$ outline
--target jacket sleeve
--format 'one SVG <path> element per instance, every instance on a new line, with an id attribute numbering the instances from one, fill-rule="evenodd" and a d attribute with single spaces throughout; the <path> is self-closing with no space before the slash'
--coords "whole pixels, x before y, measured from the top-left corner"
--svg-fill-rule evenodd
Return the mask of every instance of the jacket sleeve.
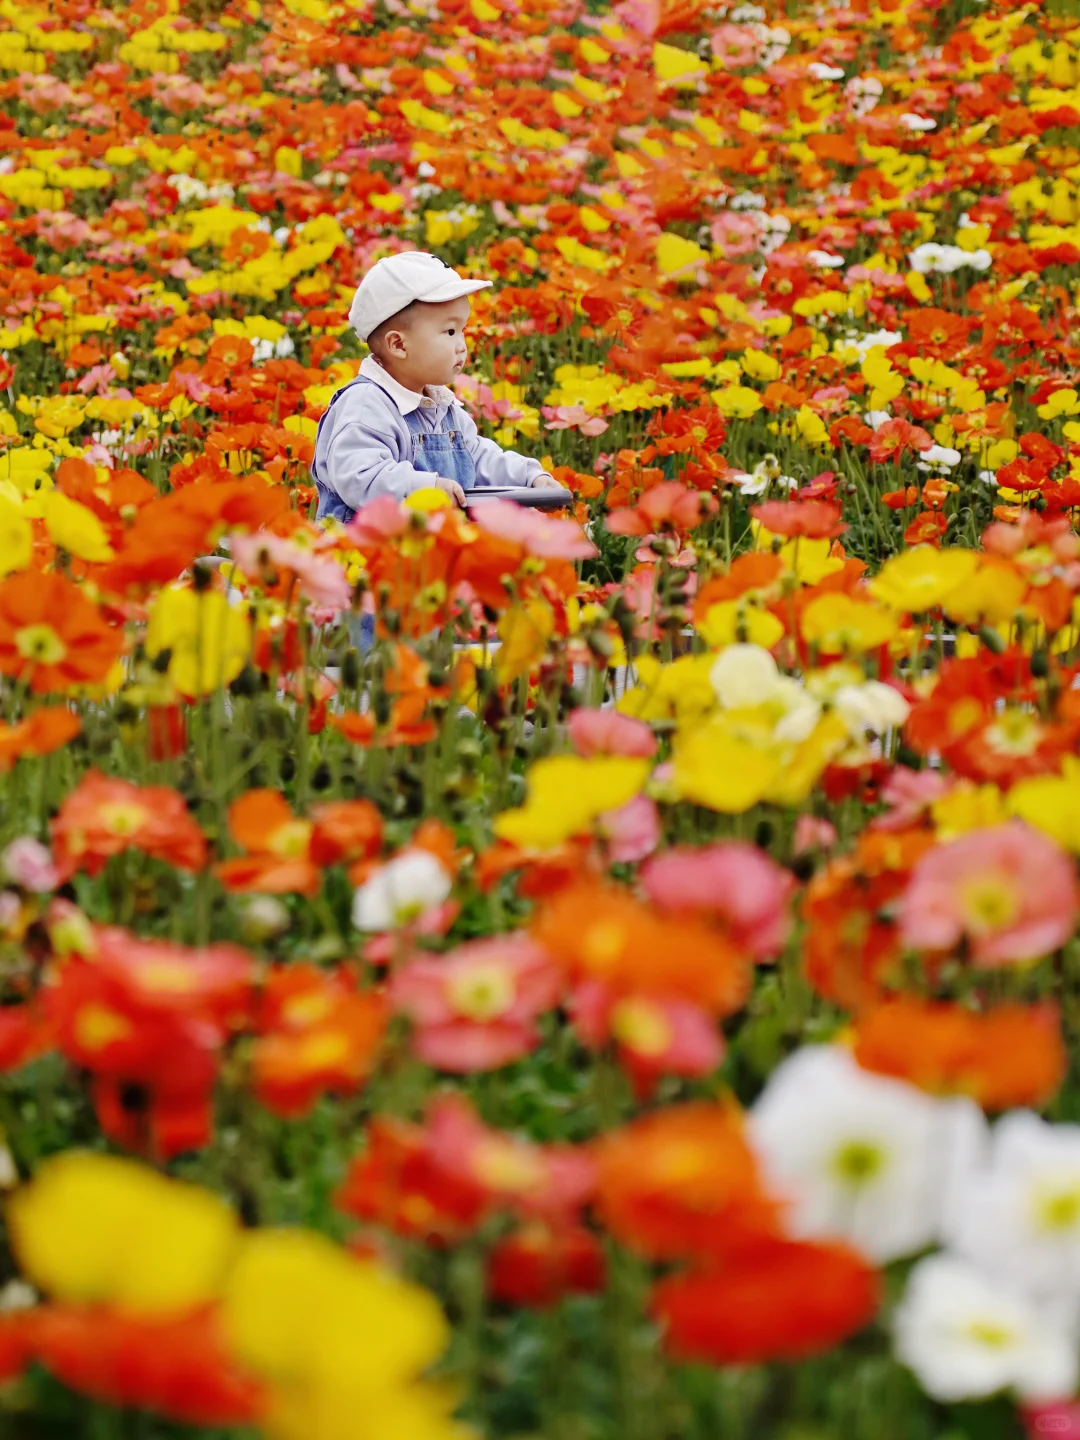
<path id="1" fill-rule="evenodd" d="M 385 494 L 402 499 L 414 491 L 431 484 L 431 477 L 417 470 L 406 460 L 399 459 L 393 435 L 387 433 L 387 422 L 376 406 L 364 405 L 335 428 L 328 447 L 326 459 L 326 478 L 329 485 L 351 508 L 356 509 Z"/>
<path id="2" fill-rule="evenodd" d="M 512 450 L 505 450 L 494 441 L 480 436 L 474 421 L 462 407 L 455 406 L 455 423 L 459 424 L 464 441 L 474 462 L 477 487 L 530 486 L 537 475 L 546 473 L 539 461 Z"/>

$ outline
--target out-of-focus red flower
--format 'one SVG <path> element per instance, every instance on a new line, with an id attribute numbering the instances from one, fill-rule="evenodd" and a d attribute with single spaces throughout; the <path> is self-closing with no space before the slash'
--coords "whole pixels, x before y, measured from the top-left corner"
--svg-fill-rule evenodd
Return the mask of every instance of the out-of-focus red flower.
<path id="1" fill-rule="evenodd" d="M 139 850 L 182 870 L 199 871 L 207 862 L 207 840 L 179 793 L 167 787 L 137 785 L 90 770 L 62 803 L 51 827 L 55 864 L 64 880 L 80 870 L 92 875 L 99 873 L 108 859 L 130 848 Z"/>
<path id="2" fill-rule="evenodd" d="M 387 1004 L 377 991 L 357 991 L 341 973 L 329 973 L 309 964 L 294 964 L 271 969 L 262 992 L 256 1024 L 259 1035 L 252 1052 L 253 1083 L 258 1100 L 275 1113 L 290 1118 L 306 1113 L 323 1093 L 353 1094 L 372 1072 L 387 1023 Z"/>
<path id="3" fill-rule="evenodd" d="M 238 1368 L 226 1349 L 217 1314 L 209 1309 L 178 1317 L 144 1318 L 98 1308 L 46 1306 L 18 1318 L 34 1358 L 73 1391 L 116 1406 L 147 1409 L 178 1422 L 202 1426 L 230 1426 L 257 1423 L 266 1409 L 266 1397 L 261 1386 Z"/>
<path id="4" fill-rule="evenodd" d="M 537 1309 L 545 1309 L 555 1304 L 568 1293 L 596 1294 L 603 1289 L 606 1274 L 604 1254 L 596 1234 L 580 1225 L 552 1226 L 541 1221 L 532 1221 L 498 1240 L 488 1256 L 488 1289 L 492 1298 L 510 1304 Z"/>
<path id="5" fill-rule="evenodd" d="M 878 1273 L 855 1251 L 843 1245 L 793 1241 L 776 1237 L 758 1242 L 717 1269 L 675 1276 L 661 1281 L 653 1290 L 650 1311 L 663 1327 L 665 1350 L 680 1361 L 696 1360 L 718 1365 L 758 1364 L 776 1360 L 799 1360 L 833 1348 L 872 1320 L 881 1301 Z"/>

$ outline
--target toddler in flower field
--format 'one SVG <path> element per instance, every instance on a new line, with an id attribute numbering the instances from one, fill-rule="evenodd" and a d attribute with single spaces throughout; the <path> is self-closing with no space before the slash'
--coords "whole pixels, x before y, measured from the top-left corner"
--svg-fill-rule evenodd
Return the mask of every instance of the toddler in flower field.
<path id="1" fill-rule="evenodd" d="M 483 486 L 561 488 L 537 461 L 503 448 L 478 434 L 477 427 L 448 387 L 468 359 L 464 333 L 470 316 L 469 295 L 492 282 L 463 277 L 432 254 L 409 251 L 380 260 L 368 271 L 355 293 L 349 322 L 370 348 L 356 379 L 337 392 L 319 423 L 312 469 L 319 495 L 318 516 L 349 521 L 359 507 L 383 494 L 403 498 L 417 489 L 435 486 L 463 505 L 469 491 Z"/>

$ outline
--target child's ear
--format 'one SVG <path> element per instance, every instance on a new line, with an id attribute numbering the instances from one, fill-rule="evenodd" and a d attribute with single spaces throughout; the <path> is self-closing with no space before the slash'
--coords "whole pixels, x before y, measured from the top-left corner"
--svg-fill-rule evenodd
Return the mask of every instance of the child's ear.
<path id="1" fill-rule="evenodd" d="M 396 358 L 407 358 L 407 349 L 404 332 L 390 330 L 384 337 L 383 343 L 388 354 Z"/>

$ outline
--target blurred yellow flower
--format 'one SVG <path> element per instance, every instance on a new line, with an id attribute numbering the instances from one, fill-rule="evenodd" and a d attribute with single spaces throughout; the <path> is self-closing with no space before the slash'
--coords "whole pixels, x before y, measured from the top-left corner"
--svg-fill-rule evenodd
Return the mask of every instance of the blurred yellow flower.
<path id="1" fill-rule="evenodd" d="M 531 767 L 527 776 L 527 798 L 524 806 L 503 812 L 493 822 L 497 837 L 530 849 L 545 850 L 554 848 L 573 836 L 587 832 L 600 815 L 618 809 L 642 791 L 651 767 L 650 760 L 630 757 L 601 755 L 585 758 L 573 754 L 544 757 Z"/>
<path id="2" fill-rule="evenodd" d="M 89 1152 L 69 1151 L 44 1162 L 31 1182 L 19 1189 L 7 1204 L 6 1217 L 13 1248 L 25 1275 L 33 1284 L 61 1302 L 109 1304 L 146 1314 L 185 1310 L 209 1301 L 218 1291 L 240 1230 L 229 1206 L 208 1191 L 167 1178 L 133 1161 Z"/>
<path id="3" fill-rule="evenodd" d="M 153 604 L 146 633 L 146 653 L 153 658 L 169 650 L 168 677 L 184 696 L 201 696 L 228 685 L 240 672 L 246 662 L 251 647 L 251 626 L 244 609 L 231 604 L 219 590 L 200 592 L 175 584 L 162 589 Z"/>
<path id="4" fill-rule="evenodd" d="M 979 565 L 979 556 L 972 550 L 957 547 L 940 550 L 927 546 L 919 546 L 891 558 L 869 585 L 874 597 L 898 611 L 919 613 L 940 605 L 974 575 Z"/>

